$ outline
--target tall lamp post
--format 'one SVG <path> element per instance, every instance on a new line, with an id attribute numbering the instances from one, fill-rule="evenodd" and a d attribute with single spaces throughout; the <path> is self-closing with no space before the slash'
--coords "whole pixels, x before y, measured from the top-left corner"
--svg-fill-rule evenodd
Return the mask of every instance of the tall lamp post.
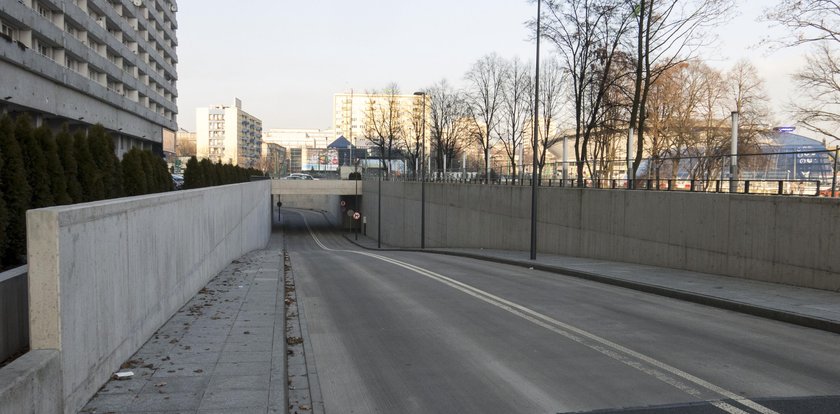
<path id="1" fill-rule="evenodd" d="M 541 0 L 537 0 L 537 15 L 536 38 L 535 82 L 533 130 L 533 142 L 532 151 L 533 155 L 532 180 L 531 216 L 530 260 L 536 260 L 537 228 L 537 200 L 538 160 L 537 156 L 538 140 L 539 91 L 539 68 L 540 34 Z"/>
<path id="2" fill-rule="evenodd" d="M 421 220 L 420 243 L 421 250 L 425 248 L 425 181 L 423 163 L 425 159 L 425 108 L 426 94 L 422 91 L 414 92 L 414 95 L 420 97 L 422 100 L 421 137 L 422 141 L 421 148 L 420 177 L 421 183 Z"/>
<path id="3" fill-rule="evenodd" d="M 377 248 L 381 248 L 381 229 L 382 225 L 381 218 L 381 206 L 382 196 L 381 192 L 382 186 L 382 179 L 383 169 L 380 169 L 378 176 L 378 192 L 377 223 Z M 380 152 L 380 160 L 382 155 Z"/>

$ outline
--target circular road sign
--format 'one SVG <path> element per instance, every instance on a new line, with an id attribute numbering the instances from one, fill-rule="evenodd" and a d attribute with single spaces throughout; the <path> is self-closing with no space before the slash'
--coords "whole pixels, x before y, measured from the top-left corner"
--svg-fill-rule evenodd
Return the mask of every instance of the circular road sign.
<path id="1" fill-rule="evenodd" d="M 361 219 L 359 218 L 361 217 L 359 212 L 357 212 L 353 214 L 353 219 L 357 220 Z"/>
<path id="2" fill-rule="evenodd" d="M 346 206 L 346 202 L 345 200 L 341 200 L 340 203 L 340 204 L 342 207 Z"/>

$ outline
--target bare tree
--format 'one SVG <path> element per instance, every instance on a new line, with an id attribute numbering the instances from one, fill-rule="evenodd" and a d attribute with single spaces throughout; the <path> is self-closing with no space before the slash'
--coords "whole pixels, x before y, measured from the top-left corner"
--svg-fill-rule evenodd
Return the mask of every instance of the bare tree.
<path id="1" fill-rule="evenodd" d="M 764 88 L 764 82 L 754 65 L 745 60 L 739 60 L 727 74 L 726 78 L 730 99 L 734 103 L 732 109 L 740 114 L 739 127 L 741 131 L 739 137 L 750 139 L 766 126 L 770 112 L 767 102 L 768 98 Z"/>
<path id="2" fill-rule="evenodd" d="M 469 112 L 462 94 L 454 89 L 445 79 L 430 88 L 427 92 L 429 96 L 429 103 L 428 112 L 430 145 L 436 161 L 436 166 L 443 166 L 445 157 L 449 161 L 455 158 L 462 152 L 464 144 L 470 137 L 470 129 Z"/>
<path id="3" fill-rule="evenodd" d="M 420 95 L 415 94 L 415 100 L 411 109 L 406 127 L 408 127 L 403 136 L 402 148 L 410 165 L 408 166 L 411 170 L 413 175 L 418 178 L 419 167 L 419 163 L 423 162 L 420 158 L 423 152 L 424 135 L 428 135 L 428 127 L 427 123 L 429 107 L 428 98 L 425 93 Z"/>
<path id="4" fill-rule="evenodd" d="M 570 74 L 574 104 L 575 136 L 574 144 L 576 161 L 578 185 L 583 185 L 584 171 L 591 139 L 597 128 L 606 94 L 619 78 L 614 71 L 613 64 L 620 51 L 621 41 L 628 28 L 632 15 L 622 4 L 608 0 L 546 0 L 547 20 L 545 27 L 544 36 L 554 42 L 559 51 L 562 68 Z"/>
<path id="5" fill-rule="evenodd" d="M 538 176 L 542 177 L 544 166 L 545 168 L 547 150 L 563 139 L 554 133 L 563 105 L 563 95 L 565 91 L 563 87 L 567 79 L 562 69 L 556 60 L 552 59 L 544 61 L 541 65 L 540 88 L 539 92 L 540 98 L 540 135 L 538 139 L 537 157 L 538 161 Z"/>
<path id="6" fill-rule="evenodd" d="M 803 69 L 793 76 L 806 102 L 792 105 L 792 111 L 797 120 L 810 129 L 836 139 L 840 139 L 840 97 L 840 64 L 836 49 L 840 41 L 840 3 L 836 0 L 782 0 L 774 7 L 766 11 L 765 18 L 778 23 L 791 31 L 791 35 L 780 40 L 784 46 L 798 46 L 806 44 L 816 44 L 817 48 L 808 58 Z"/>
<path id="7" fill-rule="evenodd" d="M 767 103 L 769 99 L 764 88 L 764 81 L 760 76 L 757 69 L 748 60 L 740 60 L 735 65 L 726 75 L 726 79 L 730 102 L 734 101 L 734 110 L 739 113 L 738 153 L 760 153 L 761 149 L 758 145 L 758 138 L 767 131 L 771 112 Z M 738 162 L 745 168 L 756 169 L 769 161 L 766 157 L 742 157 Z"/>
<path id="8" fill-rule="evenodd" d="M 635 48 L 635 79 L 633 91 L 633 101 L 630 113 L 630 125 L 636 130 L 636 151 L 630 178 L 634 178 L 643 155 L 646 126 L 646 104 L 651 87 L 664 71 L 690 58 L 699 47 L 708 43 L 706 29 L 722 21 L 734 4 L 733 0 L 642 0 L 628 3 L 631 8 L 635 23 L 635 44 L 630 48 Z"/>
<path id="9" fill-rule="evenodd" d="M 393 83 L 380 92 L 375 91 L 369 92 L 368 107 L 366 111 L 365 129 L 365 137 L 378 149 L 382 168 L 386 174 L 390 175 L 390 163 L 394 152 L 403 141 L 405 132 L 404 118 L 399 101 L 399 87 Z"/>
<path id="10" fill-rule="evenodd" d="M 587 163 L 589 175 L 595 179 L 593 185 L 598 186 L 604 184 L 603 179 L 612 178 L 612 174 L 618 154 L 618 150 L 623 137 L 626 137 L 626 115 L 629 111 L 630 104 L 627 95 L 625 86 L 627 79 L 621 73 L 625 72 L 629 62 L 622 55 L 613 63 L 617 65 L 616 71 L 617 79 L 604 95 L 602 107 L 596 123 L 598 126 L 593 132 L 590 147 L 592 162 Z"/>
<path id="11" fill-rule="evenodd" d="M 699 106 L 701 106 L 706 88 L 705 84 L 709 79 L 704 73 L 706 67 L 692 60 L 664 70 L 656 83 L 651 86 L 647 103 L 648 124 L 647 129 L 647 151 L 652 157 L 651 167 L 658 178 L 660 170 L 664 167 L 671 177 L 676 177 L 679 171 L 681 158 L 685 155 L 697 154 L 697 139 Z M 670 166 L 666 164 L 666 158 L 671 160 Z"/>
<path id="12" fill-rule="evenodd" d="M 827 43 L 819 46 L 818 51 L 807 58 L 805 68 L 798 72 L 794 77 L 802 92 L 809 101 L 804 104 L 793 104 L 793 111 L 796 118 L 809 129 L 840 140 L 840 92 L 840 58 Z"/>
<path id="13" fill-rule="evenodd" d="M 480 58 L 466 75 L 467 86 L 466 99 L 470 113 L 470 119 L 473 123 L 473 142 L 483 151 L 484 163 L 484 170 L 485 183 L 490 181 L 490 150 L 494 145 L 496 138 L 495 134 L 500 120 L 500 110 L 503 99 L 503 88 L 506 69 L 503 60 L 494 53 Z"/>
<path id="14" fill-rule="evenodd" d="M 515 178 L 517 174 L 517 155 L 524 142 L 529 123 L 528 121 L 533 119 L 531 98 L 533 89 L 533 83 L 530 75 L 531 69 L 530 65 L 523 64 L 517 57 L 506 63 L 505 76 L 503 80 L 501 112 L 498 127 L 498 133 L 511 167 L 510 174 Z M 520 160 L 523 164 L 525 160 Z"/>
<path id="15" fill-rule="evenodd" d="M 699 104 L 696 111 L 696 120 L 695 124 L 697 128 L 694 149 L 690 154 L 698 157 L 697 163 L 693 165 L 691 174 L 693 178 L 703 179 L 705 189 L 707 189 L 710 182 L 718 176 L 723 167 L 721 155 L 728 154 L 726 125 L 727 115 L 726 107 L 727 103 L 725 82 L 722 73 L 702 64 L 697 75 L 702 78 Z"/>
<path id="16" fill-rule="evenodd" d="M 815 42 L 820 43 L 824 42 L 835 43 L 840 42 L 840 3 L 836 0 L 782 0 L 775 7 L 768 9 L 765 13 L 765 19 L 776 22 L 790 30 L 793 36 L 784 39 L 784 44 L 792 46 Z"/>

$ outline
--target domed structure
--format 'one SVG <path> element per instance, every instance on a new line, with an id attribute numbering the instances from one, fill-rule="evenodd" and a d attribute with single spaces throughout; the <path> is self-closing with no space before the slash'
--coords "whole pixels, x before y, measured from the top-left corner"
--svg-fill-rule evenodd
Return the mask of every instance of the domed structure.
<path id="1" fill-rule="evenodd" d="M 832 155 L 821 142 L 804 136 L 793 133 L 793 128 L 775 128 L 774 130 L 763 135 L 759 142 L 763 155 L 756 157 L 758 162 L 748 162 L 741 168 L 740 179 L 779 180 L 819 180 L 826 184 L 830 184 L 833 171 L 834 161 Z M 745 162 L 753 157 L 745 156 Z"/>

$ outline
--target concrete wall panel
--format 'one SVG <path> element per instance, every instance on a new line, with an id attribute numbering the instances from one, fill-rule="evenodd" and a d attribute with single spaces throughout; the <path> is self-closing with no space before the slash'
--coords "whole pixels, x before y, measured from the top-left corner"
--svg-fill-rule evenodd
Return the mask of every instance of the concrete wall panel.
<path id="1" fill-rule="evenodd" d="M 836 199 L 649 191 L 630 191 L 558 188 L 540 188 L 539 193 L 538 250 L 547 253 L 638 263 L 840 291 L 840 231 L 840 210 Z M 427 247 L 459 247 L 528 250 L 530 243 L 530 187 L 434 183 L 427 185 L 426 225 Z M 383 192 L 388 191 L 387 204 L 383 201 L 383 243 L 397 246 L 418 247 L 414 238 L 406 240 L 404 234 L 418 230 L 412 218 L 417 208 L 416 183 L 383 183 Z M 370 187 L 365 194 L 365 207 L 368 214 L 369 235 L 376 237 L 376 189 Z M 399 199 L 399 187 L 415 189 Z"/>
<path id="2" fill-rule="evenodd" d="M 63 408 L 65 413 L 75 413 L 126 359 L 131 355 L 173 314 L 218 272 L 235 258 L 266 245 L 271 231 L 270 187 L 268 182 L 256 182 L 58 207 L 28 211 L 27 216 L 30 271 L 30 321 L 33 349 L 52 349 L 60 351 Z"/>

